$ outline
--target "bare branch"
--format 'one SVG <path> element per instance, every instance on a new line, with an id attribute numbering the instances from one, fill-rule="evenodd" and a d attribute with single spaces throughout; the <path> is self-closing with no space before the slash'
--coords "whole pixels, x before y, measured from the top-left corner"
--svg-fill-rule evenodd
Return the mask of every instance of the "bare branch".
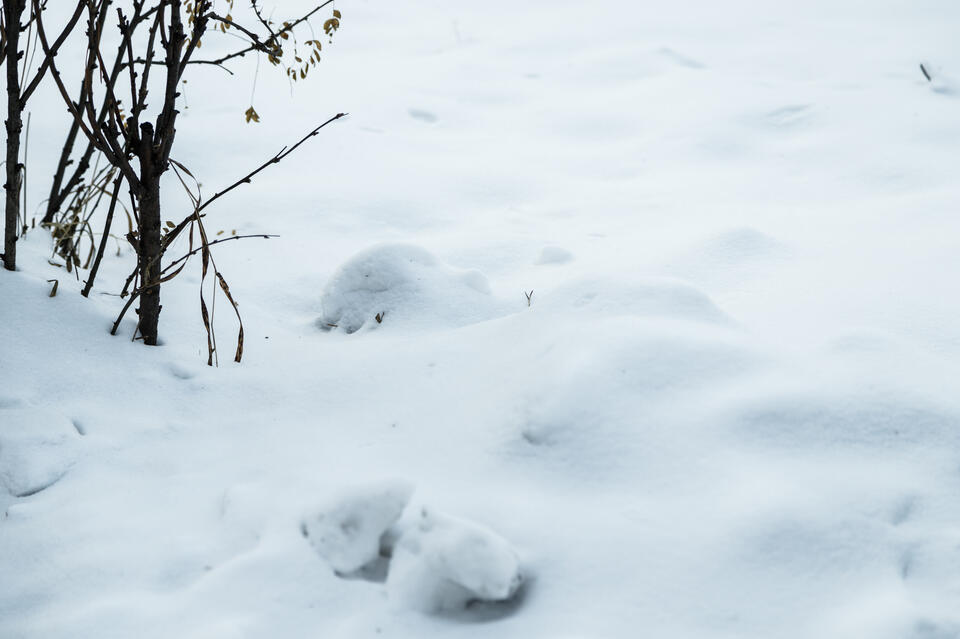
<path id="1" fill-rule="evenodd" d="M 259 41 L 244 48 L 216 59 L 210 60 L 198 60 L 189 63 L 198 64 L 205 64 L 222 65 L 223 63 L 236 58 L 245 56 L 248 53 L 255 51 L 260 50 Z M 332 3 L 335 0 L 326 0 L 305 15 L 287 24 L 274 34 L 278 36 L 283 33 L 288 33 L 293 31 L 295 27 L 304 22 L 325 7 Z"/>
<path id="2" fill-rule="evenodd" d="M 88 297 L 93 286 L 104 254 L 117 202 L 119 197 L 120 189 L 123 179 L 123 174 L 120 173 L 114 183 L 109 207 L 100 244 L 89 275 L 84 288 L 81 293 L 84 297 Z"/>
<path id="3" fill-rule="evenodd" d="M 278 235 L 272 234 L 249 234 L 245 235 L 237 235 L 219 239 L 209 242 L 205 245 L 208 247 L 234 240 L 256 238 L 269 239 L 279 237 Z M 179 258 L 170 263 L 163 269 L 162 274 L 166 272 L 190 257 L 204 250 L 203 246 L 191 250 Z"/>
<path id="4" fill-rule="evenodd" d="M 78 21 L 82 13 L 84 8 L 82 3 L 78 3 L 77 8 L 51 48 L 49 52 L 45 50 L 45 56 L 32 81 L 26 86 L 21 95 L 21 102 L 24 106 L 39 84 L 60 48 Z"/>
<path id="5" fill-rule="evenodd" d="M 216 194 L 209 200 L 197 208 L 196 213 L 192 213 L 167 234 L 164 246 L 168 246 L 199 213 L 219 198 L 243 184 L 250 183 L 256 175 L 271 165 L 278 163 L 290 154 L 310 138 L 318 134 L 320 130 L 332 122 L 349 114 L 343 113 L 338 113 L 312 130 L 291 147 L 284 147 L 276 154 L 251 172 Z"/>
<path id="6" fill-rule="evenodd" d="M 51 48 L 48 43 L 43 26 L 43 22 L 38 12 L 36 20 L 37 32 L 45 54 L 50 60 L 49 69 L 57 87 L 69 110 L 78 124 L 80 129 L 96 148 L 104 154 L 111 163 L 121 169 L 131 185 L 139 185 L 137 177 L 123 155 L 118 155 L 96 127 L 91 130 L 84 121 L 79 109 L 79 105 L 72 102 L 51 54 Z M 39 10 L 39 0 L 33 0 L 35 10 Z"/>

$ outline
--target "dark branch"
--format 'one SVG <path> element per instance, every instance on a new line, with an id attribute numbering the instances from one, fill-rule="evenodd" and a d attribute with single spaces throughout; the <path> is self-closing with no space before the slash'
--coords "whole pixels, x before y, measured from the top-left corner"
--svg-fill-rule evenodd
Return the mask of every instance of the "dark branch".
<path id="1" fill-rule="evenodd" d="M 224 195 L 243 184 L 250 183 L 256 175 L 271 165 L 278 163 L 289 155 L 310 138 L 317 135 L 321 129 L 334 121 L 346 116 L 346 113 L 338 113 L 312 130 L 291 147 L 284 147 L 276 154 L 251 172 L 216 194 L 209 200 L 201 205 L 166 235 L 165 246 L 169 245 L 205 208 Z"/>
<path id="2" fill-rule="evenodd" d="M 178 264 L 186 260 L 190 257 L 204 250 L 208 247 L 233 240 L 256 238 L 269 239 L 279 237 L 278 235 L 270 234 L 249 234 L 247 235 L 237 235 L 212 241 L 195 249 L 191 250 L 184 255 L 170 263 L 163 269 L 162 273 L 165 273 Z"/>
<path id="3" fill-rule="evenodd" d="M 45 52 L 45 56 L 33 79 L 22 92 L 21 97 L 21 104 L 25 105 L 39 84 L 51 64 L 53 59 L 78 21 L 83 11 L 83 3 L 78 3 L 77 8 L 51 48 L 50 52 Z"/>

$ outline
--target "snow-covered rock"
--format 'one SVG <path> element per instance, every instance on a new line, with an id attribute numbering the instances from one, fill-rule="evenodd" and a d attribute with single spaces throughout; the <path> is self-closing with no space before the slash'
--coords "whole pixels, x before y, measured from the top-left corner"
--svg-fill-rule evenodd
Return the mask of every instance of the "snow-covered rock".
<path id="1" fill-rule="evenodd" d="M 472 601 L 504 601 L 516 594 L 523 580 L 519 555 L 507 541 L 492 531 L 478 524 L 444 515 L 426 509 L 421 511 L 417 520 L 402 533 L 394 549 L 387 584 L 388 594 L 394 604 L 426 612 L 452 611 L 462 609 Z"/>
<path id="2" fill-rule="evenodd" d="M 381 483 L 355 488 L 339 495 L 303 521 L 303 533 L 320 556 L 324 558 L 336 572 L 343 574 L 351 573 L 378 558 L 381 550 L 381 539 L 390 527 L 399 519 L 413 492 L 413 485 L 402 481 L 386 481 Z"/>
<path id="3" fill-rule="evenodd" d="M 422 328 L 463 326 L 497 316 L 496 304 L 486 277 L 478 271 L 457 269 L 442 263 L 424 248 L 408 244 L 383 244 L 364 250 L 343 264 L 326 285 L 321 300 L 321 327 L 352 333 L 366 327 L 374 327 L 381 323 L 391 326 L 401 325 Z"/>

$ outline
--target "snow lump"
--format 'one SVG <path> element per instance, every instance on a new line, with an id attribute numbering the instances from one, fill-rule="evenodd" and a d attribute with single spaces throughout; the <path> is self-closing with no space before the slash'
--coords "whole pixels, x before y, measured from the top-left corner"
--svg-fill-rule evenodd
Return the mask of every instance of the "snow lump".
<path id="1" fill-rule="evenodd" d="M 403 532 L 394 550 L 387 582 L 388 595 L 394 604 L 430 613 L 460 610 L 475 601 L 506 601 L 516 594 L 523 580 L 518 554 L 506 540 L 483 526 L 423 509 L 418 520 Z"/>
<path id="2" fill-rule="evenodd" d="M 404 326 L 422 329 L 458 327 L 493 318 L 499 314 L 486 277 L 478 271 L 457 269 L 442 263 L 427 250 L 412 244 L 380 244 L 362 251 L 344 263 L 327 284 L 322 294 L 320 326 L 325 329 L 335 329 L 352 333 L 384 323 L 390 326 Z"/>
<path id="3" fill-rule="evenodd" d="M 505 539 L 482 525 L 446 515 L 425 507 L 406 509 L 414 488 L 404 481 L 391 481 L 348 490 L 302 521 L 302 532 L 317 552 L 340 577 L 350 578 L 358 576 L 377 582 L 375 565 L 386 566 L 386 594 L 393 605 L 426 613 L 457 613 L 478 602 L 497 603 L 514 599 L 523 581 L 519 554 Z"/>
<path id="4" fill-rule="evenodd" d="M 391 526 L 399 519 L 413 492 L 411 485 L 401 481 L 393 481 L 357 488 L 344 494 L 304 520 L 301 531 L 321 557 L 325 559 L 338 574 L 350 574 L 379 558 L 381 550 L 381 539 Z"/>

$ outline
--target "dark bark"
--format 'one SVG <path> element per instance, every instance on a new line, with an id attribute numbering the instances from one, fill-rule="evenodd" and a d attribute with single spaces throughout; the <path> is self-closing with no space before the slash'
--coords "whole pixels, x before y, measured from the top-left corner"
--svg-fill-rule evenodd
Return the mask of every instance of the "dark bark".
<path id="1" fill-rule="evenodd" d="M 250 48 L 224 59 L 237 57 L 254 50 L 276 56 L 282 55 L 279 39 L 333 0 L 328 1 L 276 32 L 260 18 L 269 36 L 262 42 L 254 32 L 212 12 L 212 0 L 194 0 L 190 9 L 190 32 L 187 38 L 182 16 L 184 0 L 151 0 L 152 7 L 145 10 L 146 0 L 133 0 L 133 16 L 128 20 L 121 9 L 117 10 L 121 40 L 112 74 L 102 74 L 108 67 L 102 56 L 99 25 L 103 25 L 103 12 L 112 0 L 80 0 L 88 15 L 87 63 L 79 101 L 72 100 L 54 62 L 55 54 L 50 46 L 40 16 L 42 0 L 31 0 L 37 19 L 37 36 L 46 56 L 43 69 L 48 68 L 74 122 L 63 152 L 48 213 L 51 221 L 60 205 L 53 196 L 70 191 L 70 179 L 64 184 L 70 152 L 80 132 L 118 173 L 106 225 L 91 275 L 83 294 L 88 295 L 101 260 L 121 181 L 125 181 L 129 187 L 137 230 L 126 235 L 138 255 L 137 266 L 124 287 L 124 295 L 132 280 L 139 280 L 110 332 L 115 333 L 126 311 L 138 300 L 138 332 L 146 345 L 158 344 L 161 284 L 181 271 L 187 257 L 176 260 L 169 266 L 181 265 L 165 277 L 162 263 L 165 251 L 185 226 L 181 223 L 164 238 L 162 230 L 160 181 L 172 164 L 190 172 L 170 158 L 176 134 L 178 86 L 212 19 L 241 32 L 251 39 Z M 285 148 L 245 178 L 218 193 L 205 204 L 196 201 L 192 216 L 201 237 L 201 249 L 193 250 L 192 237 L 188 256 L 199 251 L 203 253 L 203 276 L 211 264 L 219 286 L 236 312 L 237 306 L 225 279 L 217 270 L 208 250 L 210 246 L 201 219 L 200 209 L 245 182 L 271 164 L 277 163 L 327 124 L 344 115 L 339 114 L 318 127 L 291 148 Z M 164 72 L 162 104 L 155 118 L 145 118 L 150 75 L 153 68 Z M 117 71 L 124 69 L 129 70 L 130 110 L 125 116 L 120 107 Z M 152 15 L 143 58 L 135 58 L 133 34 L 136 27 Z M 99 78 L 104 94 L 99 116 L 95 110 L 92 87 Z M 201 277 L 201 308 L 209 337 L 212 341 L 212 328 L 203 299 Z M 241 321 L 236 359 L 239 363 L 243 349 L 243 327 Z"/>
<path id="2" fill-rule="evenodd" d="M 176 107 L 177 87 L 183 68 L 204 31 L 207 20 L 202 17 L 195 20 L 193 38 L 187 43 L 181 18 L 181 0 L 167 0 L 170 20 L 168 38 L 164 43 L 166 51 L 164 104 L 156 120 L 156 129 L 148 121 L 139 125 L 139 136 L 137 153 L 140 164 L 138 201 L 139 209 L 139 249 L 141 288 L 139 315 L 140 332 L 146 345 L 157 345 L 159 315 L 161 310 L 160 299 L 161 260 L 164 250 L 160 210 L 160 179 L 169 167 L 169 158 L 176 132 L 176 120 L 179 113 Z M 135 81 L 132 90 L 135 100 L 131 115 L 131 128 L 136 125 L 146 98 L 146 89 L 135 93 Z M 144 71 L 144 77 L 149 73 L 149 65 Z M 141 78 L 142 86 L 145 87 L 145 78 Z M 186 43 L 182 59 L 180 53 Z"/>
<path id="3" fill-rule="evenodd" d="M 159 315 L 161 310 L 160 299 L 160 283 L 162 248 L 160 201 L 160 178 L 165 167 L 159 164 L 156 149 L 153 144 L 154 132 L 151 123 L 143 123 L 140 128 L 140 147 L 138 151 L 140 163 L 139 222 L 139 232 L 138 247 L 141 288 L 139 312 L 139 331 L 146 345 L 157 345 Z"/>
<path id="4" fill-rule="evenodd" d="M 157 345 L 159 316 L 161 310 L 160 297 L 161 244 L 160 201 L 160 185 L 159 176 L 144 176 L 142 178 L 143 193 L 140 202 L 140 265 L 142 288 L 139 311 L 139 328 L 145 344 Z"/>
<path id="5" fill-rule="evenodd" d="M 6 32 L 6 62 L 8 117 L 6 121 L 6 180 L 4 187 L 6 194 L 5 205 L 4 252 L 3 260 L 5 269 L 12 271 L 16 269 L 16 244 L 18 236 L 20 212 L 21 168 L 19 157 L 23 107 L 19 74 L 19 42 L 21 18 L 25 9 L 25 0 L 4 0 L 3 7 Z"/>

